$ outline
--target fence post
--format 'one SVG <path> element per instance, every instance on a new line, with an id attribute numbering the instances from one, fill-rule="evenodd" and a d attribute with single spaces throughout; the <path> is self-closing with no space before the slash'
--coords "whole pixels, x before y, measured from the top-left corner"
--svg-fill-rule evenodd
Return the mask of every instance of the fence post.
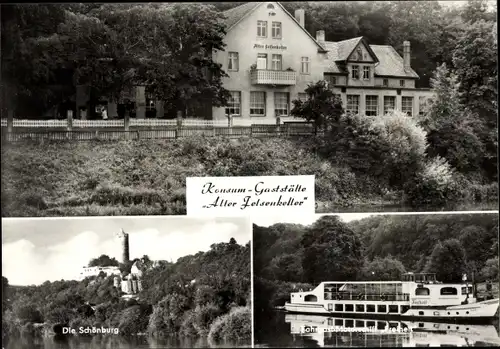
<path id="1" fill-rule="evenodd" d="M 280 136 L 281 134 L 280 130 L 281 120 L 280 116 L 277 116 L 276 119 L 276 124 L 277 128 L 276 126 L 277 135 Z"/>
<path id="2" fill-rule="evenodd" d="M 13 129 L 14 111 L 9 109 L 8 111 L 7 124 L 7 131 L 9 134 L 12 133 Z"/>
<path id="3" fill-rule="evenodd" d="M 176 138 L 180 137 L 183 122 L 182 117 L 182 111 L 177 111 L 177 117 L 176 134 Z"/>
<path id="4" fill-rule="evenodd" d="M 125 139 L 129 139 L 130 121 L 130 112 L 128 111 L 126 111 L 124 117 L 124 123 Z"/>
<path id="5" fill-rule="evenodd" d="M 73 127 L 73 111 L 71 110 L 67 110 L 67 131 L 71 132 Z"/>

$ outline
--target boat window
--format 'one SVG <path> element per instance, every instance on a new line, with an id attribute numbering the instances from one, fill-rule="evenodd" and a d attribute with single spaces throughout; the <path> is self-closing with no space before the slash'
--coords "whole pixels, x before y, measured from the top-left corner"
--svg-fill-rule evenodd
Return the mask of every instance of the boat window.
<path id="1" fill-rule="evenodd" d="M 333 326 L 333 319 L 332 318 L 328 318 L 328 326 Z"/>
<path id="2" fill-rule="evenodd" d="M 345 322 L 345 327 L 348 328 L 353 328 L 354 326 L 354 320 L 346 319 Z"/>
<path id="3" fill-rule="evenodd" d="M 365 325 L 363 320 L 356 320 L 355 327 L 359 328 L 363 328 Z"/>
<path id="4" fill-rule="evenodd" d="M 304 297 L 304 301 L 309 302 L 317 302 L 317 296 L 313 295 L 307 295 Z"/>
<path id="5" fill-rule="evenodd" d="M 407 305 L 401 305 L 401 314 L 403 314 L 409 310 L 409 306 Z"/>
<path id="6" fill-rule="evenodd" d="M 335 319 L 335 326 L 343 326 L 343 319 Z"/>
<path id="7" fill-rule="evenodd" d="M 415 295 L 418 296 L 426 296 L 430 295 L 430 290 L 428 288 L 422 287 L 420 287 L 415 290 Z"/>
<path id="8" fill-rule="evenodd" d="M 377 328 L 378 330 L 382 330 L 386 329 L 387 325 L 386 322 L 378 321 L 377 324 Z"/>
<path id="9" fill-rule="evenodd" d="M 367 304 L 366 307 L 366 312 L 375 312 L 375 305 L 371 304 Z"/>
<path id="10" fill-rule="evenodd" d="M 376 323 L 375 321 L 367 321 L 366 324 L 367 327 L 375 327 Z"/>
<path id="11" fill-rule="evenodd" d="M 333 304 L 329 303 L 328 306 L 328 311 L 333 311 Z"/>
<path id="12" fill-rule="evenodd" d="M 357 304 L 356 307 L 356 312 L 364 312 L 364 304 Z"/>
<path id="13" fill-rule="evenodd" d="M 398 305 L 389 305 L 389 313 L 398 313 Z"/>
<path id="14" fill-rule="evenodd" d="M 338 311 L 343 312 L 343 304 L 335 304 L 335 311 Z"/>
<path id="15" fill-rule="evenodd" d="M 383 313 L 387 312 L 387 310 L 386 305 L 378 305 L 377 308 L 377 312 L 381 312 Z"/>
<path id="16" fill-rule="evenodd" d="M 345 307 L 345 311 L 348 312 L 352 312 L 354 311 L 354 307 L 353 304 L 346 304 Z"/>
<path id="17" fill-rule="evenodd" d="M 453 287 L 443 287 L 442 289 L 441 287 L 440 294 L 443 295 L 458 295 L 457 288 Z"/>

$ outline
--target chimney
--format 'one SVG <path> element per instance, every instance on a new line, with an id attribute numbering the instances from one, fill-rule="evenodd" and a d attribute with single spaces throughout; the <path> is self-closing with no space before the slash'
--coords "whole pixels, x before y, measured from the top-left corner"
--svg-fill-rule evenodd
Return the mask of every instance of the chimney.
<path id="1" fill-rule="evenodd" d="M 305 27 L 305 10 L 303 9 L 299 9 L 295 10 L 295 18 L 299 23 L 302 27 Z"/>
<path id="2" fill-rule="evenodd" d="M 404 41 L 403 46 L 403 54 L 404 66 L 404 70 L 406 71 L 410 70 L 411 66 L 411 57 L 410 42 L 408 41 Z"/>
<path id="3" fill-rule="evenodd" d="M 325 42 L 325 32 L 324 30 L 320 30 L 316 32 L 316 39 L 320 44 L 321 42 L 321 44 Z"/>

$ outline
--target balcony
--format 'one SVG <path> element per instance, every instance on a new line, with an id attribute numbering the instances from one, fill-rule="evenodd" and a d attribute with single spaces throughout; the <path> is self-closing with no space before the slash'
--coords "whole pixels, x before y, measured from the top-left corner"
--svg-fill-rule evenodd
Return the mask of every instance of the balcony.
<path id="1" fill-rule="evenodd" d="M 288 86 L 296 84 L 297 77 L 297 73 L 294 71 L 267 70 L 261 69 L 251 70 L 251 83 L 255 85 L 275 85 Z"/>

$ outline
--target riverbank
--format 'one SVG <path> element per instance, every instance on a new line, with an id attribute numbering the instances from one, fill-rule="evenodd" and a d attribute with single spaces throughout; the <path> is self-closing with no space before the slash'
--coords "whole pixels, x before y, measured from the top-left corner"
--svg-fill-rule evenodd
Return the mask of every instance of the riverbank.
<path id="1" fill-rule="evenodd" d="M 351 211 L 362 212 L 387 210 L 391 208 L 395 211 L 411 211 L 416 209 L 406 206 L 403 192 L 378 181 L 367 171 L 356 171 L 319 154 L 315 141 L 311 139 L 236 139 L 192 137 L 178 140 L 148 140 L 128 141 L 50 142 L 42 144 L 35 142 L 8 144 L 2 147 L 2 212 L 5 217 L 80 216 L 131 215 L 181 215 L 186 213 L 185 177 L 201 176 L 315 175 L 317 212 Z M 472 191 L 467 188 L 468 196 L 463 202 L 453 202 L 453 204 L 465 204 L 468 208 L 495 209 L 496 193 L 495 185 L 481 185 Z M 418 210 L 427 209 L 421 205 Z"/>

